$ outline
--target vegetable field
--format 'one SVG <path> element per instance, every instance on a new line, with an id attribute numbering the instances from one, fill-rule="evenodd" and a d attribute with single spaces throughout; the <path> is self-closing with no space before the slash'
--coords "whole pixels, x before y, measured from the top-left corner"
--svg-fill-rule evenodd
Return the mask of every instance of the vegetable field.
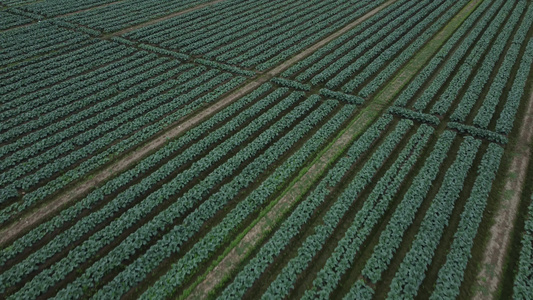
<path id="1" fill-rule="evenodd" d="M 531 123 L 533 103 L 533 2 L 524 0 L 311 0 L 264 1 L 220 0 L 144 1 L 134 0 L 0 0 L 0 298 L 4 299 L 259 299 L 531 299 L 533 287 L 533 225 L 531 141 L 522 136 Z M 518 204 L 504 227 L 495 228 L 508 204 L 509 189 L 503 182 L 517 177 Z M 502 261 L 492 269 L 497 285 L 484 280 L 482 260 Z M 516 176 L 512 158 L 522 159 L 518 167 L 526 176 Z M 493 229 L 514 238 L 494 241 Z M 500 247 L 497 253 L 488 250 L 494 242 Z"/>

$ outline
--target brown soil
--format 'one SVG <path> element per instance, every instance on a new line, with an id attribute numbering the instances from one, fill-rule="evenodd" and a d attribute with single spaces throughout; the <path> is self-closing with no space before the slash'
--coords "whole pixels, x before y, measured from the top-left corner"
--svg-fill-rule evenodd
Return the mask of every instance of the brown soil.
<path id="1" fill-rule="evenodd" d="M 107 180 L 113 176 L 125 170 L 140 160 L 150 152 L 160 147 L 165 143 L 167 139 L 171 139 L 181 134 L 209 117 L 214 113 L 232 102 L 238 98 L 251 91 L 274 76 L 278 75 L 295 62 L 310 54 L 322 46 L 374 15 L 380 10 L 394 2 L 396 0 L 390 0 L 371 11 L 362 17 L 329 36 L 297 55 L 273 69 L 266 74 L 257 78 L 240 89 L 202 111 L 182 124 L 173 126 L 169 131 L 165 132 L 147 145 L 95 175 L 92 179 L 64 193 L 52 202 L 0 231 L 0 247 L 5 245 L 16 237 L 58 212 L 62 208 L 72 201 L 88 192 L 94 187 Z M 154 23 L 194 10 L 223 1 L 217 0 L 212 2 L 207 3 L 154 20 L 128 28 L 112 34 L 113 36 L 123 34 Z"/>
<path id="2" fill-rule="evenodd" d="M 228 274 L 232 272 L 239 264 L 255 247 L 276 225 L 278 220 L 281 219 L 298 200 L 302 194 L 310 188 L 316 180 L 318 175 L 323 173 L 327 168 L 330 161 L 334 159 L 340 149 L 344 149 L 361 129 L 367 127 L 368 123 L 372 118 L 363 114 L 353 123 L 350 126 L 334 143 L 310 168 L 271 209 L 241 240 L 237 246 L 233 248 L 215 268 L 211 270 L 203 282 L 198 285 L 187 299 L 205 299 L 210 291 Z"/>
<path id="3" fill-rule="evenodd" d="M 180 135 L 208 118 L 213 114 L 236 99 L 251 91 L 267 80 L 267 78 L 261 78 L 250 83 L 207 108 L 203 110 L 191 118 L 163 133 L 146 145 L 123 159 L 116 162 L 107 168 L 97 174 L 91 179 L 67 191 L 47 205 L 38 209 L 34 212 L 8 227 L 0 231 L 0 247 L 5 245 L 13 239 L 42 221 L 56 214 L 65 206 L 74 200 L 90 191 L 94 187 L 123 171 L 139 161 L 148 154 L 154 150 L 164 145 L 168 139 L 172 139 Z"/>
<path id="4" fill-rule="evenodd" d="M 453 32 L 473 10 L 479 4 L 479 0 L 473 0 L 454 17 L 449 24 L 442 29 L 402 70 L 371 102 L 369 106 L 359 114 L 356 121 L 352 123 L 349 127 L 334 143 L 327 152 L 323 154 L 286 194 L 279 201 L 245 236 L 223 259 L 192 292 L 187 299 L 203 299 L 207 298 L 209 291 L 213 290 L 225 277 L 232 272 L 247 255 L 264 237 L 280 218 L 290 209 L 303 193 L 308 190 L 322 172 L 328 167 L 330 160 L 335 158 L 340 149 L 344 149 L 362 129 L 366 128 L 365 124 L 376 118 L 394 97 L 412 78 L 425 64 Z M 302 59 L 321 47 L 375 14 L 382 9 L 395 1 L 388 1 L 357 20 L 353 22 L 275 68 L 268 72 L 267 75 L 276 76 L 297 61 Z"/>
<path id="5" fill-rule="evenodd" d="M 325 38 L 321 40 L 312 46 L 303 51 L 269 71 L 268 72 L 269 75 L 274 76 L 278 75 L 286 69 L 291 65 L 300 60 L 304 58 L 321 47 L 350 30 L 374 15 L 383 9 L 396 1 L 397 0 L 390 0 L 377 7 L 361 17 Z"/>
<path id="6" fill-rule="evenodd" d="M 340 149 L 344 149 L 353 139 L 362 128 L 366 128 L 368 121 L 373 119 L 373 116 L 368 115 L 366 111 L 360 114 L 357 121 L 351 124 L 349 128 L 337 139 L 327 152 L 322 155 L 298 181 L 276 204 L 242 239 L 207 276 L 193 291 L 187 299 L 202 299 L 206 298 L 208 294 L 227 274 L 231 273 L 246 256 L 262 239 L 267 232 L 272 229 L 278 219 L 287 213 L 288 209 L 293 206 L 302 194 L 309 189 L 319 175 L 328 167 L 330 160 L 334 159 Z M 395 1 L 390 0 L 351 23 L 327 37 L 266 73 L 268 78 L 278 75 L 291 65 L 309 55 L 318 49 L 374 15 L 381 10 Z"/>
<path id="7" fill-rule="evenodd" d="M 514 150 L 515 155 L 507 172 L 507 176 L 505 184 L 505 193 L 502 193 L 500 201 L 501 206 L 495 217 L 494 222 L 490 230 L 490 238 L 486 246 L 482 263 L 482 268 L 477 277 L 477 283 L 478 287 L 474 299 L 484 300 L 487 299 L 493 299 L 501 281 L 505 259 L 518 210 L 522 191 L 524 187 L 526 175 L 530 159 L 531 150 L 531 145 L 533 138 L 533 102 L 533 90 L 530 96 L 527 111 L 520 129 L 519 138 Z"/>

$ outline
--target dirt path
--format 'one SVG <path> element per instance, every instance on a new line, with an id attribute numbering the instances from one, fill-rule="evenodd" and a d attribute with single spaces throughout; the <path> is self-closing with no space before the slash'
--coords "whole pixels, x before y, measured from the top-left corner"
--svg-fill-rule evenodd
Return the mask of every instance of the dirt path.
<path id="1" fill-rule="evenodd" d="M 166 142 L 167 138 L 172 139 L 205 120 L 218 110 L 228 105 L 241 96 L 249 92 L 282 72 L 297 60 L 301 59 L 341 34 L 354 27 L 373 15 L 386 6 L 397 0 L 390 0 L 362 17 L 329 36 L 263 75 L 258 77 L 243 87 L 202 111 L 182 124 L 178 123 L 171 125 L 171 129 L 163 133 L 157 138 L 142 148 L 132 153 L 123 159 L 118 161 L 99 173 L 95 174 L 93 178 L 67 191 L 51 202 L 35 211 L 29 215 L 22 218 L 17 222 L 0 231 L 0 247 L 5 245 L 37 224 L 57 213 L 69 203 L 88 192 L 94 187 L 127 169 L 139 161 L 150 152 L 160 147 Z M 224 0 L 216 0 L 196 7 L 154 20 L 114 33 L 113 35 L 119 35 L 183 13 L 223 1 Z"/>
<path id="2" fill-rule="evenodd" d="M 291 65 L 300 60 L 306 57 L 321 47 L 360 24 L 380 11 L 384 8 L 395 2 L 397 0 L 389 0 L 356 20 L 321 40 L 312 46 L 303 51 L 269 71 L 266 73 L 275 76 L 281 73 Z"/>
<path id="3" fill-rule="evenodd" d="M 221 280 L 235 269 L 239 264 L 273 228 L 289 211 L 297 202 L 306 191 L 310 189 L 318 178 L 317 174 L 322 174 L 327 168 L 330 162 L 334 160 L 339 150 L 345 148 L 355 136 L 362 132 L 362 129 L 367 128 L 376 116 L 370 115 L 370 111 L 366 111 L 359 115 L 357 119 L 333 144 L 309 169 L 283 196 L 247 233 L 233 249 L 218 263 L 214 269 L 209 272 L 205 278 L 193 291 L 187 299 L 203 299 L 207 298 L 208 294 Z"/>
<path id="4" fill-rule="evenodd" d="M 177 12 L 155 19 L 118 31 L 107 35 L 109 37 L 122 35 L 138 29 L 144 27 L 157 23 L 189 12 L 203 8 L 207 6 L 213 5 L 220 2 L 225 1 L 223 0 L 216 0 L 214 1 L 202 4 Z"/>
<path id="5" fill-rule="evenodd" d="M 248 84 L 227 96 L 213 105 L 201 111 L 190 119 L 172 126 L 170 130 L 164 132 L 144 146 L 95 175 L 93 178 L 67 191 L 45 206 L 41 207 L 27 216 L 15 223 L 0 231 L 0 247 L 4 246 L 15 238 L 44 220 L 58 213 L 67 204 L 87 193 L 94 187 L 116 175 L 124 171 L 139 161 L 152 151 L 164 145 L 168 139 L 175 138 L 208 118 L 220 109 L 228 105 L 240 97 L 256 88 L 269 79 L 268 78 L 260 78 Z"/>
<path id="6" fill-rule="evenodd" d="M 318 178 L 344 149 L 349 145 L 352 140 L 366 129 L 370 123 L 380 116 L 397 94 L 416 74 L 437 51 L 440 47 L 456 29 L 462 23 L 481 1 L 477 0 L 472 0 L 438 33 L 423 48 L 400 72 L 393 80 L 386 85 L 378 95 L 371 100 L 369 105 L 361 111 L 347 129 L 312 165 L 309 169 L 282 197 L 246 234 L 238 243 L 216 266 L 205 275 L 205 279 L 197 285 L 187 299 L 205 299 L 210 291 L 225 277 L 232 272 L 266 235 L 288 212 L 305 192 L 311 188 Z M 280 66 L 268 73 L 272 75 L 278 74 L 293 63 L 311 53 L 306 50 L 307 54 L 293 58 L 290 64 L 284 63 L 284 69 Z M 375 14 L 379 10 L 375 9 L 370 13 Z M 344 33 L 350 28 L 341 29 Z M 384 4 L 389 5 L 393 0 Z M 335 37 L 341 35 L 336 32 Z M 359 23 L 365 20 L 357 20 Z M 381 9 L 385 6 L 376 8 Z"/>
<path id="7" fill-rule="evenodd" d="M 533 139 L 533 96 L 533 90 L 532 88 L 527 111 L 520 129 L 518 142 L 513 150 L 514 156 L 506 175 L 505 190 L 500 199 L 501 206 L 494 220 L 494 223 L 490 230 L 490 239 L 486 246 L 482 263 L 482 269 L 477 277 L 477 283 L 478 287 L 474 299 L 478 300 L 493 299 L 501 281 L 505 259 L 518 210 L 532 150 L 531 146 Z"/>

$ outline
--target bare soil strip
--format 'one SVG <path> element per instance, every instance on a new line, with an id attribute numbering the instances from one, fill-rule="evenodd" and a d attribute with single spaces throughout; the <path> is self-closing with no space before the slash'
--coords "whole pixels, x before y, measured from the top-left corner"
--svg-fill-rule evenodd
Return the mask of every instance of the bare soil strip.
<path id="1" fill-rule="evenodd" d="M 187 299 L 203 299 L 207 298 L 209 292 L 237 267 L 266 235 L 289 211 L 306 192 L 312 187 L 316 180 L 327 168 L 331 161 L 335 160 L 339 148 L 344 149 L 354 137 L 361 133 L 363 129 L 368 127 L 373 120 L 377 117 L 378 113 L 373 113 L 366 109 L 333 144 L 324 154 L 319 157 L 309 169 L 283 196 L 246 234 L 232 250 L 218 263 L 214 269 L 209 272 L 205 278 L 193 291 Z"/>
<path id="2" fill-rule="evenodd" d="M 263 75 L 255 79 L 251 82 L 197 114 L 192 118 L 180 124 L 179 122 L 171 126 L 169 130 L 161 133 L 158 137 L 146 145 L 123 159 L 116 162 L 104 170 L 94 175 L 93 178 L 63 193 L 58 197 L 32 213 L 0 231 L 0 247 L 4 246 L 15 238 L 44 220 L 58 213 L 64 207 L 77 198 L 87 193 L 94 187 L 127 169 L 139 161 L 150 152 L 160 147 L 165 143 L 167 139 L 173 139 L 211 116 L 218 110 L 230 104 L 238 98 L 251 91 L 273 77 L 279 74 L 292 64 L 310 54 L 335 38 L 359 24 L 396 0 L 390 0 L 371 11 L 362 17 L 322 40 Z M 207 3 L 158 19 L 119 31 L 111 35 L 119 35 L 163 20 L 168 18 L 223 1 L 224 0 L 219 0 Z"/>
<path id="3" fill-rule="evenodd" d="M 512 152 L 514 155 L 507 173 L 505 185 L 505 192 L 501 194 L 500 201 L 501 206 L 494 219 L 494 223 L 490 230 L 490 239 L 485 248 L 482 264 L 482 268 L 477 277 L 477 289 L 474 298 L 477 300 L 494 299 L 502 277 L 504 264 L 516 218 L 523 188 L 524 188 L 526 175 L 530 160 L 532 149 L 531 145 L 533 141 L 533 108 L 533 90 L 532 88 L 527 110 L 520 130 L 519 137 L 516 145 Z"/>
<path id="4" fill-rule="evenodd" d="M 168 139 L 171 139 L 180 135 L 208 118 L 218 110 L 231 103 L 238 98 L 251 91 L 267 80 L 267 78 L 261 78 L 248 84 L 202 111 L 192 117 L 181 124 L 173 126 L 170 130 L 164 132 L 144 146 L 95 175 L 89 180 L 67 191 L 57 198 L 10 226 L 0 231 L 0 248 L 17 236 L 31 228 L 36 224 L 58 213 L 60 209 L 75 199 L 87 193 L 94 187 L 125 170 L 139 161 L 152 151 L 164 145 Z"/>
<path id="5" fill-rule="evenodd" d="M 370 123 L 379 117 L 396 95 L 417 73 L 438 50 L 441 46 L 470 14 L 482 0 L 472 0 L 438 33 L 431 39 L 417 55 L 404 66 L 398 75 L 386 85 L 378 95 L 372 99 L 367 107 L 363 109 L 343 133 L 333 143 L 319 159 L 314 161 L 306 173 L 292 186 L 288 190 L 266 215 L 262 216 L 238 243 L 216 266 L 205 275 L 205 279 L 197 285 L 187 299 L 205 299 L 210 291 L 214 289 L 217 285 L 237 267 L 276 224 L 314 184 L 318 178 L 348 145 L 367 128 Z M 394 1 L 390 1 L 377 8 L 381 9 Z M 284 63 L 285 67 L 277 72 L 283 71 L 288 65 Z M 296 61 L 291 58 L 292 64 Z M 372 15 L 378 12 L 374 10 Z M 268 73 L 271 73 L 279 67 Z"/>
<path id="6" fill-rule="evenodd" d="M 155 19 L 130 27 L 124 29 L 113 33 L 108 35 L 109 37 L 122 35 L 138 29 L 175 17 L 189 12 L 203 8 L 207 6 L 213 5 L 217 3 L 224 1 L 222 0 L 216 0 L 214 1 L 202 4 L 177 12 Z"/>
<path id="7" fill-rule="evenodd" d="M 352 29 L 361 23 L 374 15 L 383 9 L 396 1 L 397 0 L 389 0 L 356 20 L 321 40 L 312 46 L 303 51 L 269 71 L 268 74 L 272 76 L 275 76 L 279 74 L 289 67 L 289 66 L 302 59 L 314 52 L 319 48 L 330 42 L 348 31 Z"/>

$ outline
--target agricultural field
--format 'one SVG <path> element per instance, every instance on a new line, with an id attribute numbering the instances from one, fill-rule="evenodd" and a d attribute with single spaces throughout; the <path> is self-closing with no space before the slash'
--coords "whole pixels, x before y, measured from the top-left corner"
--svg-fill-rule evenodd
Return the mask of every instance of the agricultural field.
<path id="1" fill-rule="evenodd" d="M 174 1 L 136 0 L 0 0 L 0 299 L 455 299 L 533 299 L 533 2 L 526 0 L 178 0 Z"/>

